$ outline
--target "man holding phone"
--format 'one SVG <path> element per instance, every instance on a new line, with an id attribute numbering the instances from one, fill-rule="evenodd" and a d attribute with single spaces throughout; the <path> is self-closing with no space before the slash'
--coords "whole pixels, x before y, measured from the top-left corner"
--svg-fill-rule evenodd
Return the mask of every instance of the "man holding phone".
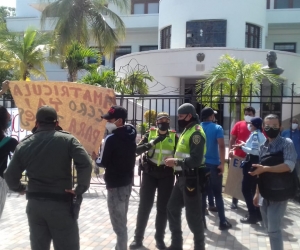
<path id="1" fill-rule="evenodd" d="M 207 138 L 210 138 L 206 142 L 207 150 L 205 156 L 205 163 L 206 167 L 210 170 L 210 183 L 207 188 L 212 190 L 213 194 L 215 198 L 218 215 L 220 220 L 219 229 L 222 230 L 230 229 L 232 226 L 226 219 L 225 215 L 223 198 L 222 195 L 222 182 L 224 169 L 225 159 L 225 146 L 223 128 L 219 125 L 214 123 L 215 117 L 215 111 L 209 107 L 205 107 L 201 112 L 201 116 L 203 121 L 201 125 L 205 133 Z M 206 193 L 202 199 L 203 207 L 203 214 L 205 214 L 206 198 Z M 218 154 L 215 153 L 218 152 Z"/>

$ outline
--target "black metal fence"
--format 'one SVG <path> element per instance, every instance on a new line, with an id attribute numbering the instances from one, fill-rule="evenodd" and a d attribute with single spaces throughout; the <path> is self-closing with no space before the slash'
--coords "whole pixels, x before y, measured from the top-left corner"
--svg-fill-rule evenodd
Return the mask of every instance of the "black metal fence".
<path id="1" fill-rule="evenodd" d="M 151 110 L 155 111 L 153 115 L 163 111 L 169 113 L 171 118 L 171 128 L 179 132 L 177 121 L 177 110 L 180 105 L 184 103 L 192 103 L 195 107 L 201 119 L 201 111 L 204 106 L 209 106 L 215 109 L 219 113 L 216 115 L 217 123 L 224 127 L 225 137 L 225 142 L 229 142 L 230 132 L 232 127 L 236 121 L 236 115 L 237 105 L 241 105 L 241 110 L 246 106 L 251 106 L 255 108 L 256 112 L 256 116 L 264 117 L 269 114 L 277 114 L 281 119 L 283 129 L 289 129 L 291 118 L 297 118 L 300 120 L 300 92 L 295 84 L 288 85 L 284 83 L 276 87 L 266 84 L 262 84 L 259 86 L 241 86 L 240 91 L 241 95 L 239 96 L 234 91 L 234 86 L 224 86 L 221 84 L 217 90 L 212 90 L 208 94 L 204 92 L 204 88 L 195 88 L 192 94 L 176 95 L 135 95 L 131 96 L 125 95 L 123 96 L 117 95 L 116 100 L 117 104 L 125 107 L 128 111 L 128 118 L 127 122 L 132 124 L 137 128 L 138 134 L 137 141 L 141 138 L 142 134 L 151 126 L 156 125 L 144 117 L 146 111 Z M 95 176 L 94 174 L 90 184 L 103 184 L 104 182 L 101 176 Z M 9 107 L 14 107 L 14 101 L 4 98 L 0 104 Z M 76 172 L 74 169 L 73 182 L 76 183 Z M 139 181 L 137 178 L 134 185 L 139 186 Z M 150 115 L 150 119 L 155 118 Z M 247 91 L 242 90 L 245 87 Z M 243 113 L 240 118 L 243 119 Z"/>

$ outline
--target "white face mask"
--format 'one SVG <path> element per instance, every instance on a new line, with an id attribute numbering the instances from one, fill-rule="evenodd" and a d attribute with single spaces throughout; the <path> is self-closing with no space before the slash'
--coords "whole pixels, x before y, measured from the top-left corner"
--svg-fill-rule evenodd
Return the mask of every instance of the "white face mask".
<path id="1" fill-rule="evenodd" d="M 246 116 L 245 114 L 244 119 L 247 123 L 251 122 L 251 119 L 254 117 L 247 115 Z"/>
<path id="2" fill-rule="evenodd" d="M 251 124 L 247 124 L 247 127 L 250 132 L 251 132 L 252 129 Z"/>
<path id="3" fill-rule="evenodd" d="M 298 128 L 298 124 L 296 123 L 292 123 L 292 129 L 294 130 Z"/>
<path id="4" fill-rule="evenodd" d="M 119 121 L 118 120 L 113 123 L 109 122 L 106 123 L 106 128 L 109 134 L 113 133 L 111 132 L 113 131 L 118 128 L 117 127 L 115 124 L 115 122 Z"/>

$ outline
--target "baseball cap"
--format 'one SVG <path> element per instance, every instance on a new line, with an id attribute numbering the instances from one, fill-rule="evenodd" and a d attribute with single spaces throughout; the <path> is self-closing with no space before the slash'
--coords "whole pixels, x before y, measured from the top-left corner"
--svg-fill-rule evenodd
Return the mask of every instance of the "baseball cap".
<path id="1" fill-rule="evenodd" d="M 156 119 L 157 121 L 163 118 L 165 118 L 170 119 L 169 114 L 166 112 L 160 112 L 159 114 L 158 112 Z"/>
<path id="2" fill-rule="evenodd" d="M 117 119 L 122 118 L 124 122 L 125 121 L 127 117 L 127 110 L 121 106 L 119 106 L 115 105 L 117 106 L 113 106 L 109 109 L 108 113 L 100 117 L 107 120 L 113 119 Z"/>
<path id="3" fill-rule="evenodd" d="M 39 108 L 36 114 L 36 121 L 43 123 L 54 123 L 58 121 L 58 118 L 56 110 L 50 106 L 44 105 Z"/>
<path id="4" fill-rule="evenodd" d="M 217 112 L 213 110 L 213 109 L 209 107 L 204 107 L 206 108 L 202 109 L 201 113 L 201 117 L 203 118 L 207 118 L 214 114 L 217 114 Z"/>

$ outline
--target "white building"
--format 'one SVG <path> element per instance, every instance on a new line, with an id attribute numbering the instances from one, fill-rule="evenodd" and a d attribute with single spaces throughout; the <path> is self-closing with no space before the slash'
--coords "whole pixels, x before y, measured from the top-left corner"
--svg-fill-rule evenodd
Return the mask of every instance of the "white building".
<path id="1" fill-rule="evenodd" d="M 147 66 L 150 74 L 160 83 L 150 88 L 150 94 L 184 94 L 187 87 L 195 84 L 196 80 L 204 76 L 218 63 L 220 56 L 226 53 L 239 59 L 243 59 L 247 62 L 260 62 L 266 66 L 266 55 L 269 50 L 277 50 L 277 65 L 285 69 L 282 76 L 286 78 L 286 86 L 290 86 L 291 82 L 297 84 L 296 92 L 300 93 L 300 0 L 184 0 L 131 0 L 132 6 L 128 13 L 121 13 L 112 5 L 107 6 L 121 16 L 126 26 L 126 37 L 110 60 L 105 60 L 105 65 L 113 67 L 117 70 L 129 63 L 136 63 Z M 40 11 L 43 7 L 38 0 L 17 0 L 16 11 L 16 17 L 7 19 L 8 30 L 22 32 L 29 26 L 40 27 Z M 66 71 L 55 65 L 47 65 L 47 73 L 50 80 L 66 80 Z M 197 53 L 205 53 L 205 59 L 200 63 L 196 58 Z M 46 30 L 53 30 L 53 19 L 49 19 L 46 26 Z M 300 110 L 294 108 L 293 115 L 300 115 Z M 290 115 L 283 112 L 283 120 L 288 119 Z"/>

